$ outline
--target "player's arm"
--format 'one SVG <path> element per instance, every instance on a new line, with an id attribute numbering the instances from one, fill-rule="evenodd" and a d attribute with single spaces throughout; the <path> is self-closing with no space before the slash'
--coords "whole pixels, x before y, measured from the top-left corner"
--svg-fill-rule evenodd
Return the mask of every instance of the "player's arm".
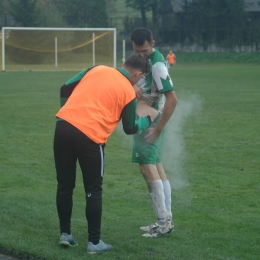
<path id="1" fill-rule="evenodd" d="M 165 95 L 166 99 L 162 115 L 159 121 L 155 127 L 150 129 L 149 132 L 146 137 L 146 141 L 150 143 L 155 142 L 160 135 L 163 129 L 169 120 L 177 104 L 178 100 L 174 90 L 174 87 L 171 79 L 168 73 L 166 66 L 163 66 L 162 63 L 156 63 L 152 68 L 152 70 L 153 78 L 155 82 L 160 93 Z"/>
<path id="2" fill-rule="evenodd" d="M 133 99 L 132 101 L 125 106 L 122 112 L 121 119 L 122 117 L 122 123 L 124 132 L 129 135 L 132 134 L 134 134 L 141 131 L 146 129 L 150 127 L 151 123 L 151 117 L 148 115 L 149 116 L 139 117 L 137 121 L 136 118 L 136 112 L 135 114 L 137 102 L 136 99 Z"/>
<path id="3" fill-rule="evenodd" d="M 92 66 L 80 72 L 72 78 L 65 83 L 60 89 L 60 105 L 62 108 L 67 101 L 73 91 L 77 85 L 88 71 L 94 67 Z"/>
<path id="4" fill-rule="evenodd" d="M 162 131 L 172 115 L 174 111 L 178 101 L 178 100 L 174 90 L 166 92 L 163 94 L 166 96 L 166 100 L 165 105 L 163 110 L 162 115 L 158 123 L 155 127 L 156 128 L 151 128 L 150 127 L 149 132 L 145 137 L 145 138 L 148 143 L 152 143 L 155 142 L 160 135 Z"/>
<path id="5" fill-rule="evenodd" d="M 133 86 L 134 90 L 135 90 L 136 96 L 138 99 L 144 100 L 143 92 L 140 86 L 136 84 L 136 85 Z"/>
<path id="6" fill-rule="evenodd" d="M 169 120 L 173 113 L 177 104 L 178 100 L 176 94 L 174 90 L 166 92 L 164 94 L 166 98 L 165 104 L 164 107 L 161 118 L 160 119 L 158 123 L 155 127 L 158 132 L 161 132 Z"/>

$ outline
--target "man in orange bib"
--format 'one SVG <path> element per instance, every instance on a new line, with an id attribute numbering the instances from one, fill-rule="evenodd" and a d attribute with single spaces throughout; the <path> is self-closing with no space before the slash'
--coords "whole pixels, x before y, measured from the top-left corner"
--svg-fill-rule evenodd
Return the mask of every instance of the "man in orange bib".
<path id="1" fill-rule="evenodd" d="M 91 67 L 81 72 L 68 81 L 61 87 L 60 94 L 61 108 L 56 115 L 57 119 L 54 140 L 54 157 L 58 184 L 57 189 L 56 202 L 60 225 L 60 244 L 64 246 L 74 246 L 78 244 L 71 235 L 71 218 L 73 201 L 72 197 L 75 186 L 76 174 L 76 162 L 78 161 L 82 172 L 84 187 L 86 195 L 86 216 L 88 224 L 88 239 L 87 252 L 94 253 L 112 249 L 112 246 L 104 243 L 100 238 L 101 219 L 102 207 L 102 184 L 104 173 L 104 149 L 108 138 L 115 129 L 121 119 L 125 134 L 135 134 L 148 128 L 151 123 L 151 119 L 150 115 L 141 117 L 136 122 L 135 118 L 136 102 L 136 95 L 133 87 L 149 70 L 149 63 L 146 57 L 139 54 L 132 54 L 125 62 L 122 68 L 118 69 L 105 66 L 97 66 Z"/>

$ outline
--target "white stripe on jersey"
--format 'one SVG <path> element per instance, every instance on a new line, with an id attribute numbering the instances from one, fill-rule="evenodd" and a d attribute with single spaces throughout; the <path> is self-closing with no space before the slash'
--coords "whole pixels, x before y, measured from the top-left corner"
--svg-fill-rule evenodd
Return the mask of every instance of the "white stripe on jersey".
<path id="1" fill-rule="evenodd" d="M 170 84 L 173 85 L 173 84 L 168 74 L 168 72 L 167 68 L 164 63 L 160 62 L 156 62 L 152 67 L 152 72 L 153 78 L 156 84 L 159 91 L 163 89 L 163 84 L 162 86 L 161 78 L 165 80 L 167 79 L 167 76 L 170 80 Z"/>

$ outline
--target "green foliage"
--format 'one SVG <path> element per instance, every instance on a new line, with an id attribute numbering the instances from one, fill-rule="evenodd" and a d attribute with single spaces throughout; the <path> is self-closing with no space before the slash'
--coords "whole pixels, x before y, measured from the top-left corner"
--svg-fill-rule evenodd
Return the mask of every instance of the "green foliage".
<path id="1" fill-rule="evenodd" d="M 250 3 L 243 0 L 194 0 L 190 1 L 186 0 L 178 1 L 173 1 L 177 11 L 171 12 L 169 6 L 170 8 L 170 0 L 165 0 L 165 3 L 168 3 L 167 8 L 163 4 L 164 9 L 163 10 L 166 14 L 162 16 L 162 23 L 161 30 L 166 33 L 161 33 L 161 37 L 164 43 L 173 44 L 171 43 L 192 44 L 201 44 L 206 52 L 211 44 L 215 44 L 223 48 L 230 50 L 234 50 L 234 47 L 243 46 L 256 46 L 257 52 L 259 49 L 259 25 L 260 21 L 259 16 L 259 12 L 251 12 L 247 9 Z"/>
<path id="2" fill-rule="evenodd" d="M 103 0 L 99 1 L 93 0 L 92 6 L 91 7 L 91 11 L 89 14 L 91 18 L 89 23 L 89 27 L 96 28 L 104 28 L 108 27 L 108 22 L 107 7 L 106 0 Z"/>
<path id="3" fill-rule="evenodd" d="M 34 27 L 38 25 L 38 18 L 39 12 L 36 7 L 37 7 L 37 0 L 10 0 L 7 5 L 8 10 L 9 14 L 11 14 L 15 20 L 20 26 L 27 27 Z"/>
<path id="4" fill-rule="evenodd" d="M 184 21 L 183 25 L 186 29 L 191 31 L 188 33 L 196 34 L 196 38 L 202 38 L 203 44 L 213 43 L 218 42 L 225 42 L 230 37 L 229 41 L 234 44 L 239 44 L 243 36 L 246 21 L 244 9 L 245 5 L 243 0 L 193 0 L 193 1 L 185 3 L 184 8 Z M 190 36 L 186 35 L 190 40 L 195 36 Z"/>
<path id="5" fill-rule="evenodd" d="M 135 10 L 140 10 L 141 15 L 142 19 L 142 25 L 143 27 L 147 27 L 147 21 L 146 12 L 150 7 L 150 1 L 148 0 L 125 0 L 125 3 L 127 7 L 130 7 L 134 9 Z"/>
<path id="6" fill-rule="evenodd" d="M 56 27 L 60 28 L 63 27 L 68 27 L 66 23 L 62 17 L 62 13 L 61 12 L 54 3 L 53 4 L 51 0 L 44 0 L 36 2 L 38 3 L 38 7 L 40 11 L 39 18 L 39 27 L 51 27 L 49 28 Z"/>
<path id="7" fill-rule="evenodd" d="M 5 9 L 4 2 L 2 1 L 0 1 L 0 15 L 3 15 L 5 11 Z"/>
<path id="8" fill-rule="evenodd" d="M 142 25 L 143 27 L 147 27 L 148 26 L 146 12 L 150 11 L 151 9 L 152 13 L 152 17 L 153 25 L 154 32 L 157 28 L 158 20 L 157 21 L 158 10 L 163 1 L 164 0 L 125 0 L 125 3 L 127 7 L 130 7 L 134 9 L 135 10 L 140 10 L 141 15 L 142 19 Z"/>
<path id="9" fill-rule="evenodd" d="M 55 204 L 56 181 L 52 146 L 55 123 L 55 114 L 59 107 L 59 87 L 76 72 L 51 73 L 31 72 L 1 72 L 0 77 L 1 83 L 0 87 L 1 95 L 0 110 L 3 115 L 0 119 L 0 206 L 0 248 L 26 259 L 64 260 L 69 259 L 128 260 L 158 260 L 173 259 L 194 260 L 209 259 L 220 260 L 243 259 L 258 260 L 260 255 L 259 242 L 260 227 L 259 190 L 260 176 L 259 153 L 260 137 L 259 133 L 260 125 L 259 117 L 260 103 L 259 80 L 260 82 L 259 65 L 191 64 L 178 66 L 178 63 L 170 72 L 175 86 L 179 101 L 174 115 L 167 128 L 169 135 L 167 142 L 170 149 L 168 155 L 167 173 L 172 183 L 172 195 L 175 229 L 173 233 L 157 239 L 146 239 L 142 237 L 138 226 L 153 223 L 154 216 L 146 186 L 137 165 L 131 163 L 131 138 L 121 134 L 120 127 L 109 139 L 105 153 L 105 171 L 103 193 L 102 240 L 115 246 L 112 251 L 93 256 L 86 253 L 87 235 L 87 226 L 84 213 L 85 197 L 80 170 L 77 174 L 72 221 L 73 235 L 80 245 L 74 248 L 63 249 L 58 246 L 59 234 L 58 219 Z"/>
<path id="10" fill-rule="evenodd" d="M 10 1 L 0 1 L 0 15 L 5 12 L 6 15 L 11 16 L 15 21 L 15 26 L 30 27 L 68 27 L 62 18 L 61 13 L 57 8 L 53 0 L 43 0 L 27 1 L 12 0 Z"/>
<path id="11" fill-rule="evenodd" d="M 83 0 L 73 0 L 75 1 L 67 0 L 58 0 L 57 5 L 63 14 L 63 16 L 67 23 L 72 27 L 78 27 L 101 28 L 106 28 L 108 23 L 107 6 L 105 0 L 98 0 L 100 1 L 92 0 L 87 1 Z"/>

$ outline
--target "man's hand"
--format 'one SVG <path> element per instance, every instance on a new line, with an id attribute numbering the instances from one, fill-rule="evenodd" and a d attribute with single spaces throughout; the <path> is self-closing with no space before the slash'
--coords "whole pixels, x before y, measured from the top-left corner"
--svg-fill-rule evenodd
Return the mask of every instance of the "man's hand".
<path id="1" fill-rule="evenodd" d="M 160 135 L 166 124 L 170 118 L 176 106 L 178 100 L 176 95 L 175 92 L 176 91 L 169 91 L 164 93 L 166 97 L 166 100 L 163 112 L 161 117 L 155 128 L 149 128 L 147 129 L 148 133 L 145 137 L 145 139 L 147 142 L 148 143 L 153 143 L 157 140 Z"/>
<path id="2" fill-rule="evenodd" d="M 161 131 L 155 128 L 150 128 L 146 130 L 148 131 L 148 133 L 145 137 L 146 142 L 149 143 L 154 143 L 159 137 L 161 133 Z"/>
<path id="3" fill-rule="evenodd" d="M 136 97 L 139 99 L 144 100 L 144 98 L 142 90 L 138 85 L 134 85 L 133 87 L 136 93 Z"/>

